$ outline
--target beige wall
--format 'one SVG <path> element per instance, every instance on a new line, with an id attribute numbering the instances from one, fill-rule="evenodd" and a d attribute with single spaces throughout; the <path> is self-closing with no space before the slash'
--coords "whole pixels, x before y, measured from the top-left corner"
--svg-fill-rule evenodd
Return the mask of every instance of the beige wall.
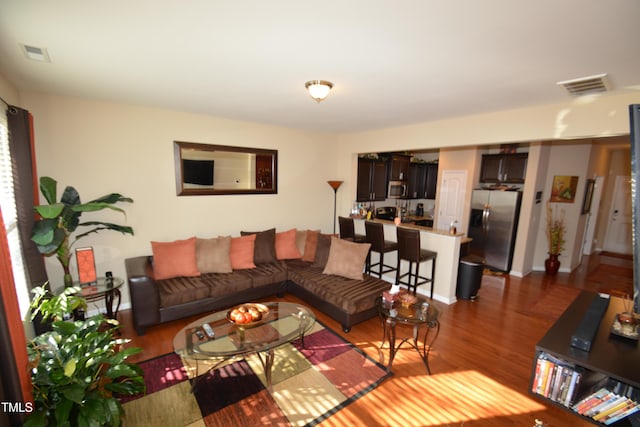
<path id="1" fill-rule="evenodd" d="M 223 119 L 208 116 L 32 93 L 22 93 L 22 107 L 28 109 L 35 118 L 36 154 L 40 176 L 53 176 L 59 183 L 59 193 L 66 184 L 75 186 L 84 202 L 111 192 L 119 192 L 134 199 L 133 205 L 123 205 L 127 212 L 126 219 L 117 213 L 103 212 L 93 214 L 97 219 L 125 223 L 133 227 L 136 236 L 127 236 L 112 232 L 104 232 L 86 237 L 80 241 L 79 246 L 93 246 L 96 253 L 98 275 L 110 269 L 116 276 L 125 277 L 123 260 L 128 257 L 151 253 L 150 240 L 165 241 L 195 236 L 239 235 L 240 230 L 258 230 L 274 227 L 282 231 L 295 227 L 321 229 L 325 232 L 332 231 L 333 191 L 326 180 L 344 178 L 333 164 L 334 143 L 331 137 L 288 129 Z M 278 195 L 189 196 L 177 197 L 174 180 L 173 140 L 278 149 Z M 51 281 L 61 283 L 61 269 L 51 257 L 47 264 Z M 91 220 L 92 214 L 83 214 L 82 220 Z"/>
<path id="2" fill-rule="evenodd" d="M 7 81 L 0 73 L 0 96 L 8 103 L 16 105 L 19 105 L 19 97 L 18 92 L 14 85 Z"/>
<path id="3" fill-rule="evenodd" d="M 472 193 L 472 188 L 477 188 L 477 184 L 479 180 L 479 167 L 482 152 L 476 147 L 461 147 L 459 148 L 443 148 L 440 152 L 438 171 L 438 183 L 442 182 L 442 174 L 446 171 L 456 171 L 467 170 L 467 185 L 465 191 L 465 195 L 464 206 L 470 206 Z M 458 232 L 463 233 L 467 233 L 470 214 L 470 209 L 463 209 L 462 217 L 458 218 Z M 434 227 L 438 224 L 439 200 L 436 196 L 436 206 L 434 218 Z"/>
<path id="4" fill-rule="evenodd" d="M 557 208 L 559 213 L 564 211 L 566 216 L 566 241 L 565 248 L 559 259 L 561 263 L 560 271 L 569 272 L 579 264 L 581 259 L 581 250 L 586 220 L 586 215 L 581 214 L 582 205 L 591 151 L 591 143 L 568 143 L 564 144 L 555 144 L 550 148 L 548 164 L 543 195 L 543 203 L 533 265 L 535 270 L 544 270 L 544 261 L 548 256 L 548 246 L 545 232 L 546 226 L 546 202 L 550 197 L 554 176 L 558 175 L 569 176 L 578 176 L 578 183 L 573 203 L 551 203 L 552 208 Z"/>
<path id="5" fill-rule="evenodd" d="M 638 103 L 637 97 L 626 95 L 611 95 L 604 97 L 593 97 L 570 100 L 566 103 L 541 106 L 417 124 L 410 126 L 339 135 L 338 153 L 335 158 L 341 169 L 350 169 L 350 180 L 346 183 L 340 197 L 345 206 L 355 198 L 356 157 L 358 153 L 431 149 L 446 147 L 464 147 L 508 143 L 547 141 L 559 139 L 579 139 L 629 134 L 628 104 Z M 579 175 L 579 181 L 576 200 L 570 209 L 572 228 L 568 237 L 580 241 L 568 243 L 563 268 L 575 267 L 581 258 L 579 249 L 586 219 L 580 213 L 589 157 L 587 148 L 583 146 L 575 157 L 572 151 L 554 153 L 552 148 L 544 149 L 534 157 L 538 162 L 556 161 L 552 164 L 533 164 L 535 181 L 528 180 L 523 191 L 527 199 L 523 204 L 521 223 L 535 228 L 519 234 L 514 254 L 514 273 L 522 276 L 532 270 L 542 270 L 546 256 L 546 238 L 544 232 L 544 201 L 549 199 L 552 178 L 554 174 Z M 533 200 L 536 191 L 543 191 L 542 203 L 536 206 Z M 568 167 L 563 163 L 564 155 L 568 156 Z"/>
<path id="6" fill-rule="evenodd" d="M 547 175 L 549 155 L 551 148 L 550 144 L 535 142 L 529 146 L 527 167 L 520 214 L 511 273 L 520 277 L 527 276 L 534 268 L 534 258 L 539 230 L 540 222 L 544 221 L 545 197 L 545 184 Z M 542 192 L 543 196 L 539 201 L 536 197 L 536 192 Z"/>
<path id="7" fill-rule="evenodd" d="M 18 92 L 0 78 L 0 87 L 6 100 L 19 96 L 20 106 L 34 114 L 36 145 L 39 174 L 53 176 L 63 185 L 75 185 L 85 200 L 116 191 L 133 198 L 135 203 L 127 207 L 126 223 L 135 229 L 134 237 L 107 232 L 89 236 L 80 243 L 95 248 L 99 274 L 111 269 L 116 275 L 124 276 L 123 258 L 150 253 L 150 240 L 171 240 L 196 235 L 204 237 L 226 234 L 237 235 L 240 230 L 261 229 L 274 226 L 281 230 L 293 227 L 332 230 L 333 192 L 326 182 L 332 178 L 346 181 L 338 192 L 338 214 L 348 214 L 356 193 L 357 153 L 537 141 L 558 138 L 582 138 L 628 133 L 628 104 L 638 101 L 628 96 L 609 96 L 589 102 L 573 102 L 486 114 L 381 130 L 337 135 L 317 134 L 202 115 L 28 92 Z M 277 195 L 175 197 L 172 144 L 173 140 L 279 149 L 279 191 Z M 49 260 L 48 267 L 52 281 L 60 280 L 61 274 L 54 260 Z M 120 216 L 100 214 L 100 220 L 124 221 Z M 540 244 L 533 264 L 540 264 Z M 581 178 L 580 195 L 585 182 Z M 469 156 L 478 155 L 471 149 Z"/>

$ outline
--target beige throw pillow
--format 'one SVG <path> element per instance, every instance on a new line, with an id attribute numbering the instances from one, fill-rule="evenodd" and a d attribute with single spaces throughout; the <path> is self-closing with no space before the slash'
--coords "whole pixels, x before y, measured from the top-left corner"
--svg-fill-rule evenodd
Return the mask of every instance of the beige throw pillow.
<path id="1" fill-rule="evenodd" d="M 332 274 L 355 280 L 362 280 L 365 261 L 371 245 L 368 243 L 356 243 L 337 238 L 332 236 L 328 259 L 322 274 Z"/>
<path id="2" fill-rule="evenodd" d="M 301 257 L 304 253 L 307 237 L 307 230 L 297 230 L 296 233 L 296 245 L 301 255 Z"/>
<path id="3" fill-rule="evenodd" d="M 197 238 L 196 243 L 196 255 L 198 270 L 202 273 L 231 273 L 232 271 L 230 254 L 231 236 L 220 236 L 216 238 L 204 239 Z"/>

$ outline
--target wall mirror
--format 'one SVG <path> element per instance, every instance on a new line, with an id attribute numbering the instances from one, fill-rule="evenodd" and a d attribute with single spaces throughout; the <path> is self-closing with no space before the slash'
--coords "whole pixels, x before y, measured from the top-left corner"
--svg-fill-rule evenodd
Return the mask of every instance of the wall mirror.
<path id="1" fill-rule="evenodd" d="M 188 142 L 174 141 L 174 152 L 176 191 L 178 196 L 197 195 L 261 194 L 277 194 L 277 150 L 204 144 Z"/>

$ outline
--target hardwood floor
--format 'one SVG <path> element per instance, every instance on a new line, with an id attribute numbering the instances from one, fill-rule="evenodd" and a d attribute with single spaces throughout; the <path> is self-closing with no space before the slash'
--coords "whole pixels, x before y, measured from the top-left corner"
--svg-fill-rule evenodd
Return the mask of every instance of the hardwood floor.
<path id="1" fill-rule="evenodd" d="M 492 275 L 485 278 L 476 301 L 460 301 L 449 306 L 436 302 L 442 313 L 440 333 L 429 356 L 432 375 L 428 375 L 417 352 L 409 349 L 399 351 L 393 365 L 394 375 L 377 388 L 323 422 L 321 426 L 348 426 L 355 425 L 378 426 L 531 426 L 538 417 L 549 427 L 592 425 L 578 417 L 536 398 L 528 392 L 535 345 L 571 301 L 558 291 L 563 287 L 596 290 L 597 285 L 584 279 L 600 262 L 632 267 L 632 261 L 615 257 L 593 255 L 584 259 L 582 265 L 572 273 L 560 273 L 553 278 L 537 271 L 524 278 Z M 172 339 L 178 330 L 197 316 L 149 329 L 145 336 L 138 337 L 133 330 L 130 310 L 119 312 L 123 335 L 132 339 L 131 345 L 145 349 L 137 360 L 147 359 L 172 351 Z M 317 318 L 377 360 L 381 336 L 380 320 L 376 318 L 357 325 L 346 335 L 337 323 L 318 311 Z M 537 311 L 535 303 L 545 296 L 557 294 L 556 301 L 550 301 Z M 284 300 L 300 301 L 288 294 Z"/>

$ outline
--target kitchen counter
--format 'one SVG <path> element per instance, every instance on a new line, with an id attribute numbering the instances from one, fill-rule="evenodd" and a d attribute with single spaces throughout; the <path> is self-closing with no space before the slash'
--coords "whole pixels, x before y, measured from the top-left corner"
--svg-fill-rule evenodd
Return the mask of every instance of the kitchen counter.
<path id="1" fill-rule="evenodd" d="M 434 299 L 449 304 L 456 302 L 456 292 L 458 268 L 460 257 L 461 246 L 470 241 L 468 237 L 462 233 L 450 234 L 448 230 L 441 230 L 430 227 L 421 226 L 409 223 L 402 223 L 397 226 L 392 220 L 373 219 L 373 221 L 384 225 L 385 240 L 397 241 L 396 227 L 402 227 L 420 230 L 421 242 L 421 247 L 438 253 L 436 264 L 436 269 L 434 289 Z M 365 234 L 365 220 L 355 218 L 354 222 L 356 234 Z M 391 283 L 395 282 L 395 273 L 382 277 Z M 394 265 L 393 257 L 395 252 L 385 255 L 385 261 L 390 257 L 389 264 Z M 401 273 L 404 273 L 407 267 L 406 263 L 402 263 Z M 375 252 L 372 257 L 378 257 Z"/>
<path id="2" fill-rule="evenodd" d="M 421 231 L 454 237 L 461 237 L 463 242 L 472 240 L 463 233 L 459 232 L 455 234 L 451 234 L 448 230 L 436 229 L 432 227 L 427 227 L 414 224 L 407 222 L 403 222 L 398 226 L 403 227 L 417 229 Z M 396 227 L 394 221 L 378 219 L 374 219 L 370 221 L 372 221 L 381 223 L 386 225 L 390 225 Z M 411 217 L 412 218 L 427 218 L 425 217 L 416 217 L 408 216 L 410 217 L 405 217 L 407 220 L 412 221 Z"/>

